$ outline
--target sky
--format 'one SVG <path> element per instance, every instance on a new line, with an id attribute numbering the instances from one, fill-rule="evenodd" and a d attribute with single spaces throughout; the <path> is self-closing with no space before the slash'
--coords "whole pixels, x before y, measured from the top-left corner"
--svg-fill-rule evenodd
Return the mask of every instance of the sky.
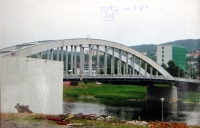
<path id="1" fill-rule="evenodd" d="M 145 44 L 159 44 L 176 40 L 191 39 L 200 39 L 200 0 L 0 0 L 0 48 L 36 41 L 81 38 L 89 39 L 90 38 L 107 40 L 130 46 Z"/>

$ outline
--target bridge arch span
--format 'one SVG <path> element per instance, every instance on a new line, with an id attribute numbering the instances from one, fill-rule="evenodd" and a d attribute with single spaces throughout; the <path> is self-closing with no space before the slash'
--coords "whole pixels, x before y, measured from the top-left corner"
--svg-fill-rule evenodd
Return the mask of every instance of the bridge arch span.
<path id="1" fill-rule="evenodd" d="M 120 69 L 120 71 L 122 66 L 121 62 L 125 62 L 124 64 L 126 68 L 125 70 L 127 70 L 124 72 L 128 72 L 128 67 L 130 66 L 137 70 L 139 73 L 139 75 L 144 75 L 148 76 L 149 74 L 152 75 L 152 69 L 151 72 L 147 72 L 147 65 L 149 65 L 156 70 L 158 75 L 158 72 L 166 78 L 173 78 L 171 75 L 158 64 L 146 56 L 139 52 L 124 45 L 117 43 L 109 41 L 96 39 L 88 39 L 83 38 L 79 38 L 75 39 L 55 40 L 44 41 L 40 41 L 18 45 L 2 49 L 1 49 L 0 53 L 6 53 L 2 55 L 2 57 L 15 56 L 22 56 L 27 57 L 34 54 L 39 54 L 39 56 L 41 56 L 42 52 L 48 50 L 50 54 L 49 60 L 53 54 L 51 53 L 54 48 L 57 48 L 61 50 L 61 55 L 63 55 L 63 48 L 65 47 L 67 50 L 70 45 L 72 50 L 76 51 L 71 53 L 77 54 L 76 53 L 77 47 L 80 47 L 80 51 L 82 51 L 81 53 L 83 53 L 82 49 L 87 48 L 85 47 L 89 48 L 89 52 L 91 55 L 92 50 L 100 51 L 98 50 L 100 50 L 104 52 L 105 53 L 109 53 L 113 55 L 119 60 L 118 63 Z M 91 65 L 92 63 L 91 56 L 89 56 L 89 69 L 91 72 Z M 141 64 L 142 60 L 146 64 L 144 70 L 141 66 Z M 76 62 L 75 56 L 71 61 L 71 65 L 74 65 L 72 61 Z M 132 59 L 136 57 L 139 61 L 137 65 L 134 59 Z M 104 63 L 105 70 L 107 67 L 107 65 L 105 61 Z M 107 54 L 104 54 L 104 57 L 107 58 Z M 73 58 L 74 54 L 71 54 L 72 59 Z M 105 48 L 105 50 L 101 50 L 103 48 Z M 98 47 L 102 47 L 100 49 Z M 121 73 L 121 71 L 118 72 Z"/>

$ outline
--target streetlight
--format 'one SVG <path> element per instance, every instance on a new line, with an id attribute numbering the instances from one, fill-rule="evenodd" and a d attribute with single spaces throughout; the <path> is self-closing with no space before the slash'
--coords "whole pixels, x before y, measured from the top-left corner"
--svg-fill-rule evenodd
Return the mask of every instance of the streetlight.
<path id="1" fill-rule="evenodd" d="M 162 123 L 163 121 L 163 104 L 164 98 L 161 98 L 162 106 Z"/>

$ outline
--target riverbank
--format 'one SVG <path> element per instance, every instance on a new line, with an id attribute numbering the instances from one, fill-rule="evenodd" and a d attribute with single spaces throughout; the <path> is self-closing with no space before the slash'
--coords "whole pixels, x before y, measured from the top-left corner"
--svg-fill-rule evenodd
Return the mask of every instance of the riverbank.
<path id="1" fill-rule="evenodd" d="M 94 82 L 89 82 L 87 83 L 81 82 L 80 81 L 78 86 L 64 86 L 63 89 L 63 97 L 70 97 L 89 98 L 100 98 L 109 99 L 128 100 L 145 100 L 146 98 L 146 86 L 138 85 L 122 85 L 110 84 L 106 84 L 104 83 L 99 85 Z M 200 103 L 200 93 L 198 92 L 183 92 L 185 93 L 178 92 L 179 97 L 179 101 L 186 103 Z M 161 87 L 166 87 L 170 85 L 162 84 L 158 84 L 154 86 Z"/>
<path id="2" fill-rule="evenodd" d="M 67 128 L 65 127 L 70 128 L 76 127 L 81 128 L 124 128 L 144 128 L 151 127 L 156 126 L 154 127 L 160 128 L 165 125 L 166 126 L 171 126 L 175 123 L 176 125 L 178 124 L 182 126 L 186 126 L 187 124 L 175 122 L 165 122 L 166 123 L 158 122 L 148 122 L 148 125 L 143 126 L 139 125 L 135 125 L 134 122 L 140 122 L 138 121 L 107 121 L 94 120 L 83 118 L 82 119 L 72 118 L 68 120 L 69 123 L 74 125 L 75 126 L 65 125 L 58 125 L 56 122 L 56 121 L 47 120 L 47 117 L 49 117 L 49 115 L 41 114 L 33 114 L 19 113 L 21 114 L 15 113 L 1 113 L 1 128 L 13 128 L 11 127 L 18 128 Z M 192 125 L 194 126 L 187 126 L 190 128 L 200 128 L 200 126 L 196 125 Z M 55 115 L 50 115 L 53 116 L 57 116 Z"/>
<path id="3" fill-rule="evenodd" d="M 18 114 L 14 113 L 1 113 L 1 128 L 13 128 L 11 127 L 20 128 L 60 128 L 69 128 L 73 127 L 84 128 L 98 128 L 96 127 L 105 128 L 145 128 L 148 126 L 142 126 L 130 124 L 125 121 L 124 122 L 110 121 L 100 121 L 88 119 L 78 119 L 72 118 L 66 121 L 72 125 L 59 125 L 58 126 L 57 121 L 48 120 L 47 117 L 49 117 L 50 115 L 40 114 L 30 114 L 22 113 Z M 57 116 L 55 115 L 51 115 L 51 116 Z"/>
<path id="4" fill-rule="evenodd" d="M 133 86 L 129 85 L 119 85 L 105 84 L 97 85 L 97 84 L 93 82 L 89 83 L 80 82 L 78 86 L 64 86 L 63 91 L 63 96 L 66 97 L 92 97 L 96 98 L 115 99 L 123 100 L 124 99 L 145 99 L 146 93 L 146 86 L 141 86 L 137 85 Z"/>

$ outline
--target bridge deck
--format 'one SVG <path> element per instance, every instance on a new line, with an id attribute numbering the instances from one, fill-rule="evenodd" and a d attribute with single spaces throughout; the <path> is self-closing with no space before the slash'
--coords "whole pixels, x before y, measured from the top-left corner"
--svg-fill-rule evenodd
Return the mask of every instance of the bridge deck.
<path id="1" fill-rule="evenodd" d="M 64 74 L 63 80 L 66 81 L 116 81 L 139 82 L 163 83 L 167 83 L 182 82 L 187 82 L 191 83 L 200 84 L 200 81 L 198 80 L 191 79 L 179 78 L 166 78 L 163 76 L 154 76 L 148 77 L 136 75 L 132 75 L 126 74 L 121 75 L 117 74 L 117 75 L 106 74 L 90 75 L 71 74 Z"/>

